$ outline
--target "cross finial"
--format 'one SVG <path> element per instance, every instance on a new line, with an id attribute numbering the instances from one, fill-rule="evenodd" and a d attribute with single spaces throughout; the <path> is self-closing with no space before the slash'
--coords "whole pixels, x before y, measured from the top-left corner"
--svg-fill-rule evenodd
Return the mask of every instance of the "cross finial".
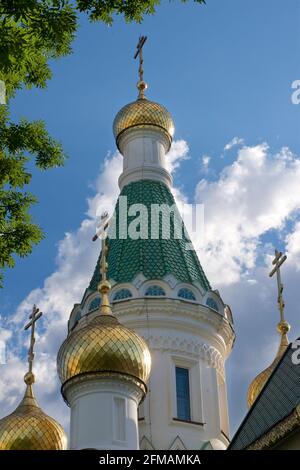
<path id="1" fill-rule="evenodd" d="M 28 360 L 29 366 L 28 371 L 25 375 L 24 379 L 26 384 L 28 385 L 32 385 L 33 384 L 35 380 L 34 375 L 32 371 L 33 367 L 34 355 L 35 333 L 35 325 L 37 320 L 42 316 L 42 312 L 40 312 L 38 308 L 34 304 L 32 311 L 32 312 L 29 317 L 30 321 L 26 325 L 23 330 L 27 330 L 31 327 L 30 347 L 29 345 L 28 356 Z"/>
<path id="2" fill-rule="evenodd" d="M 271 264 L 275 266 L 274 267 L 269 274 L 269 277 L 272 277 L 276 272 L 277 279 L 278 299 L 277 297 L 278 306 L 280 314 L 280 322 L 278 328 L 280 333 L 285 334 L 289 331 L 290 328 L 287 322 L 285 321 L 284 312 L 285 303 L 284 302 L 282 292 L 283 294 L 283 285 L 281 279 L 281 273 L 280 268 L 287 258 L 288 257 L 281 252 L 279 252 L 276 248 L 275 253 L 275 257 Z"/>
<path id="3" fill-rule="evenodd" d="M 101 237 L 101 252 L 100 267 L 100 271 L 102 278 L 103 282 L 107 280 L 107 272 L 108 268 L 107 261 L 108 248 L 107 243 L 107 238 L 108 220 L 107 222 L 108 217 L 108 213 L 104 212 L 101 216 L 102 230 L 100 237 Z"/>
<path id="4" fill-rule="evenodd" d="M 139 58 L 139 70 L 138 68 L 139 74 L 139 80 L 137 84 L 137 88 L 139 89 L 139 99 L 143 99 L 144 97 L 144 92 L 147 88 L 147 84 L 144 82 L 143 75 L 144 75 L 143 64 L 144 60 L 143 59 L 143 47 L 147 39 L 147 36 L 140 36 L 139 39 L 138 43 L 136 47 L 136 51 L 134 57 L 135 60 L 138 56 Z"/>
<path id="5" fill-rule="evenodd" d="M 98 290 L 101 295 L 101 302 L 100 313 L 105 314 L 112 315 L 111 307 L 109 300 L 109 293 L 111 289 L 111 286 L 107 278 L 108 265 L 107 262 L 108 247 L 107 242 L 107 232 L 109 225 L 110 220 L 109 217 L 108 212 L 105 211 L 101 216 L 99 225 L 96 234 L 93 238 L 93 241 L 97 240 L 97 238 L 101 238 L 101 246 L 100 269 L 100 274 L 101 280 L 98 286 Z"/>

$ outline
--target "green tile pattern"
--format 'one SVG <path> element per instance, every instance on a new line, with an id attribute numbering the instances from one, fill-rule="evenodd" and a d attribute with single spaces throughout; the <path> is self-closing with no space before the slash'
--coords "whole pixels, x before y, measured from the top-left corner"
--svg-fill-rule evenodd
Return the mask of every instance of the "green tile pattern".
<path id="1" fill-rule="evenodd" d="M 229 448 L 231 450 L 241 450 L 247 447 L 269 431 L 278 423 L 291 414 L 300 402 L 300 365 L 293 364 L 292 355 L 294 352 L 290 345 L 276 368 L 265 385 L 261 393 L 249 411 L 233 439 Z"/>
<path id="2" fill-rule="evenodd" d="M 134 240 L 130 238 L 120 239 L 118 228 L 116 239 L 109 239 L 109 253 L 108 257 L 109 273 L 109 278 L 119 283 L 130 282 L 141 272 L 148 279 L 161 279 L 170 274 L 180 281 L 190 283 L 194 281 L 199 282 L 205 291 L 210 289 L 210 285 L 201 266 L 195 250 L 186 250 L 186 244 L 191 242 L 185 235 L 180 239 L 174 239 L 174 222 L 171 218 L 171 238 L 166 240 L 162 238 L 162 221 L 159 222 L 159 239 L 140 239 Z M 175 202 L 172 194 L 167 186 L 160 182 L 149 180 L 141 180 L 131 183 L 124 187 L 120 195 L 127 196 L 128 207 L 133 204 L 140 203 L 146 206 L 150 215 L 151 209 L 151 204 L 166 204 L 171 207 Z M 100 279 L 99 270 L 99 258 L 88 289 L 96 290 Z M 119 200 L 117 200 L 115 215 L 118 221 L 119 209 Z M 136 215 L 128 218 L 128 226 L 132 220 L 136 219 Z M 150 220 L 148 220 L 148 229 L 150 234 Z"/>

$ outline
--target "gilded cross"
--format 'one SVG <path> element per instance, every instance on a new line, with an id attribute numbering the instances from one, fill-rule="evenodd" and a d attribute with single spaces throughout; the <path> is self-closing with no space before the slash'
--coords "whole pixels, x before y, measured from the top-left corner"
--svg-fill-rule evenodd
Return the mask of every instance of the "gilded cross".
<path id="1" fill-rule="evenodd" d="M 101 254 L 100 265 L 100 273 L 101 271 L 102 279 L 103 281 L 107 280 L 107 271 L 108 267 L 107 263 L 108 245 L 107 247 L 106 237 L 103 237 L 102 240 Z"/>
<path id="2" fill-rule="evenodd" d="M 108 247 L 106 242 L 107 234 L 107 230 L 109 226 L 110 218 L 109 220 L 109 215 L 107 211 L 106 211 L 101 214 L 100 220 L 100 224 L 97 226 L 97 230 L 92 240 L 95 241 L 99 238 L 101 238 L 101 250 L 100 267 L 100 271 L 102 279 L 102 280 L 106 280 L 107 278 L 107 264 L 106 260 L 108 251 Z"/>
<path id="3" fill-rule="evenodd" d="M 100 268 L 101 280 L 98 286 L 98 290 L 101 295 L 101 302 L 100 313 L 103 314 L 112 315 L 111 307 L 109 300 L 109 294 L 111 286 L 107 279 L 108 264 L 107 261 L 108 248 L 107 241 L 107 233 L 110 221 L 109 217 L 108 212 L 104 212 L 101 216 L 101 220 L 99 225 L 96 234 L 93 238 L 94 242 L 97 238 L 101 238 L 101 247 Z"/>
<path id="4" fill-rule="evenodd" d="M 32 370 L 34 358 L 34 354 L 35 334 L 35 325 L 37 320 L 42 316 L 42 312 L 40 312 L 38 308 L 34 304 L 32 311 L 32 312 L 29 317 L 30 321 L 29 322 L 24 328 L 24 330 L 31 328 L 31 333 L 30 344 L 28 353 L 29 373 L 30 374 L 32 374 Z"/>
<path id="5" fill-rule="evenodd" d="M 278 306 L 280 313 L 281 322 L 285 321 L 284 320 L 284 308 L 285 306 L 282 294 L 283 290 L 283 285 L 281 281 L 281 275 L 280 268 L 287 258 L 287 256 L 282 254 L 283 253 L 276 250 L 275 251 L 275 257 L 272 263 L 274 267 L 269 274 L 269 277 L 271 277 L 276 273 L 277 278 L 278 296 Z"/>
<path id="6" fill-rule="evenodd" d="M 139 79 L 142 83 L 143 79 L 143 72 L 144 74 L 143 67 L 143 47 L 147 39 L 147 36 L 140 36 L 139 39 L 138 43 L 136 47 L 136 51 L 134 57 L 135 60 L 139 55 Z"/>

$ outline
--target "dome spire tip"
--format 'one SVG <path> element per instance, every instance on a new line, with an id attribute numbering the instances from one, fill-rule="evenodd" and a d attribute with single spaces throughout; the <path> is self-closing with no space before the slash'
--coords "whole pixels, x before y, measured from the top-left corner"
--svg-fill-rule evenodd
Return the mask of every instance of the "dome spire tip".
<path id="1" fill-rule="evenodd" d="M 139 76 L 139 80 L 137 84 L 137 87 L 139 91 L 138 99 L 145 99 L 145 95 L 144 93 L 148 86 L 143 77 L 144 73 L 143 64 L 144 63 L 143 56 L 143 47 L 147 39 L 147 36 L 140 36 L 139 39 L 138 43 L 136 47 L 136 51 L 134 57 L 135 60 L 138 56 L 139 58 L 139 70 L 138 68 Z"/>

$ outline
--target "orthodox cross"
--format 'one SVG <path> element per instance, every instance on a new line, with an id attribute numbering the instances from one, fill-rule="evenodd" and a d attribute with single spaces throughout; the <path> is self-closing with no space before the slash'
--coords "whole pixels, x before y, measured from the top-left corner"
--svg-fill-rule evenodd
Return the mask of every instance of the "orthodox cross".
<path id="1" fill-rule="evenodd" d="M 107 258 L 108 251 L 107 238 L 107 230 L 109 226 L 110 219 L 109 218 L 108 212 L 104 212 L 101 216 L 99 225 L 96 234 L 93 238 L 94 242 L 97 238 L 101 238 L 101 246 L 100 269 L 100 274 L 101 280 L 98 286 L 98 290 L 101 295 L 101 302 L 100 313 L 103 314 L 112 315 L 112 313 L 108 295 L 111 289 L 111 286 L 107 279 L 107 273 L 108 269 Z"/>
<path id="2" fill-rule="evenodd" d="M 106 281 L 107 279 L 107 264 L 106 260 L 108 252 L 108 248 L 106 238 L 107 240 L 108 218 L 108 213 L 106 212 L 105 211 L 103 215 L 102 213 L 101 219 L 103 220 L 103 224 L 101 240 L 101 249 L 100 268 L 100 272 L 102 277 L 102 281 Z"/>
<path id="3" fill-rule="evenodd" d="M 143 47 L 147 39 L 147 36 L 140 36 L 139 39 L 138 43 L 136 47 L 136 51 L 134 57 L 135 60 L 139 55 L 139 80 L 142 81 L 143 81 L 143 72 L 144 74 L 143 67 L 143 56 L 142 51 L 143 53 Z"/>
<path id="4" fill-rule="evenodd" d="M 34 304 L 32 311 L 32 312 L 29 317 L 30 321 L 29 322 L 25 327 L 24 330 L 29 330 L 27 329 L 31 328 L 31 334 L 29 350 L 28 352 L 29 374 L 32 374 L 32 371 L 34 356 L 35 332 L 35 325 L 37 320 L 42 316 L 42 312 L 40 312 L 38 308 Z"/>
<path id="5" fill-rule="evenodd" d="M 145 98 L 144 93 L 144 92 L 147 88 L 147 84 L 148 83 L 144 82 L 143 76 L 144 72 L 143 67 L 143 47 L 147 39 L 147 36 L 140 36 L 139 41 L 137 45 L 136 52 L 134 56 L 134 60 L 135 59 L 139 56 L 139 80 L 137 84 L 137 87 L 139 91 L 139 97 L 137 98 L 141 99 Z"/>
<path id="6" fill-rule="evenodd" d="M 106 211 L 104 212 L 103 212 L 100 218 L 100 223 L 97 227 L 97 231 L 92 240 L 95 241 L 99 238 L 101 238 L 101 249 L 100 268 L 100 272 L 102 277 L 102 281 L 107 279 L 107 264 L 106 259 L 108 251 L 108 247 L 106 242 L 107 234 L 107 230 L 109 226 L 109 215 L 107 211 Z"/>
<path id="7" fill-rule="evenodd" d="M 271 277 L 276 273 L 277 277 L 278 297 L 278 306 L 280 313 L 281 322 L 284 322 L 284 308 L 285 306 L 282 294 L 283 290 L 283 285 L 281 281 L 281 275 L 280 268 L 287 258 L 287 256 L 282 254 L 283 253 L 276 250 L 275 251 L 275 257 L 272 263 L 274 267 L 269 274 L 269 277 Z"/>

